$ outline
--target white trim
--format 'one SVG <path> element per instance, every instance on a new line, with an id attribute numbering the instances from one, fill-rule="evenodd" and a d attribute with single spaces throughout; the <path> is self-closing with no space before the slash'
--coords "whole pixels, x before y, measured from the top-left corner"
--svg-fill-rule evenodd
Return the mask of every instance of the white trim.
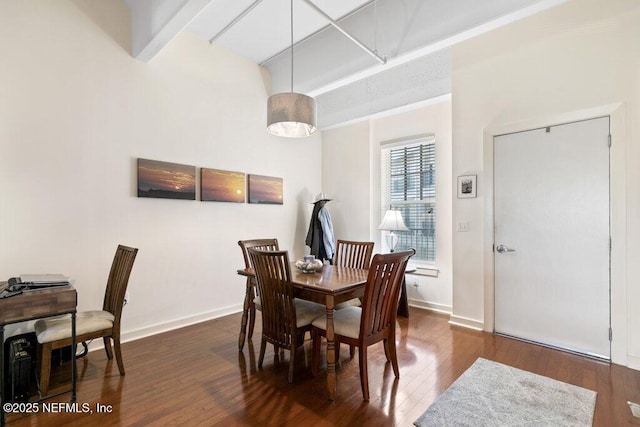
<path id="1" fill-rule="evenodd" d="M 458 326 L 479 331 L 484 331 L 484 323 L 479 320 L 471 319 L 460 316 L 451 315 L 449 322 L 450 325 Z"/>
<path id="2" fill-rule="evenodd" d="M 627 358 L 627 367 L 628 367 L 635 370 L 640 370 L 640 357 L 639 357 L 628 355 Z"/>
<path id="3" fill-rule="evenodd" d="M 121 343 L 132 341 L 185 327 L 239 312 L 242 310 L 242 305 L 236 305 L 187 317 L 166 322 L 132 331 L 128 331 L 121 333 Z M 89 351 L 104 349 L 102 340 L 93 340 L 89 347 Z"/>
<path id="4" fill-rule="evenodd" d="M 452 307 L 448 305 L 441 304 L 423 301 L 422 300 L 408 299 L 409 306 L 425 310 L 443 314 L 451 315 L 452 311 Z"/>
<path id="5" fill-rule="evenodd" d="M 427 277 L 438 277 L 440 271 L 437 267 L 433 266 L 422 266 L 416 265 L 414 270 L 411 271 L 406 273 L 407 275 L 411 275 Z"/>

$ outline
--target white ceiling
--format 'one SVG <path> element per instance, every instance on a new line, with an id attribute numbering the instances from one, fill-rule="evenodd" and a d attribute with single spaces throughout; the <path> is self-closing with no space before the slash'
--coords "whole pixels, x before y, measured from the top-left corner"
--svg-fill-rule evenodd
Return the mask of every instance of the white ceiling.
<path id="1" fill-rule="evenodd" d="M 255 8 L 217 39 L 217 43 L 259 64 L 281 52 L 290 48 L 291 38 L 290 22 L 291 24 L 290 0 L 262 0 Z M 205 38 L 209 41 L 252 4 L 256 0 L 217 0 L 211 2 L 191 23 L 187 29 Z M 294 0 L 293 12 L 294 44 L 328 25 L 328 21 L 302 1 Z M 371 3 L 371 0 L 316 0 L 313 2 L 336 21 L 365 4 Z"/>
<path id="2" fill-rule="evenodd" d="M 321 129 L 370 115 L 437 98 L 450 93 L 451 47 L 459 42 L 562 3 L 566 0 L 292 0 L 294 4 L 294 91 L 314 96 L 318 101 L 318 124 Z M 291 90 L 290 22 L 290 0 L 124 0 L 130 8 L 132 16 L 132 55 L 141 60 L 149 61 L 181 31 L 190 31 L 208 40 L 215 38 L 213 44 L 223 46 L 266 68 L 271 76 L 271 92 L 276 93 Z M 327 19 L 308 5 L 307 1 L 311 2 L 338 23 L 341 28 L 365 46 L 359 46 L 331 25 Z M 249 8 L 252 9 L 220 36 L 221 31 Z M 381 64 L 366 49 L 386 58 L 386 64 Z"/>

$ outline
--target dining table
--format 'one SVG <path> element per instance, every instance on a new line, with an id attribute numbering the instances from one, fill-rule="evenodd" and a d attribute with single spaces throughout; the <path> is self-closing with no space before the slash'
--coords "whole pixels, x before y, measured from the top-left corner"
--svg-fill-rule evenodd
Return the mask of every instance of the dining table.
<path id="1" fill-rule="evenodd" d="M 336 354 L 334 324 L 334 309 L 337 304 L 356 298 L 363 298 L 368 274 L 368 270 L 332 265 L 324 265 L 321 271 L 308 273 L 298 270 L 292 261 L 290 268 L 291 272 L 291 279 L 294 289 L 294 297 L 322 304 L 326 307 L 326 332 L 327 348 L 326 352 L 327 368 L 327 388 L 330 401 L 335 399 L 337 386 L 336 371 Z M 247 277 L 256 277 L 252 268 L 236 270 L 238 274 Z"/>

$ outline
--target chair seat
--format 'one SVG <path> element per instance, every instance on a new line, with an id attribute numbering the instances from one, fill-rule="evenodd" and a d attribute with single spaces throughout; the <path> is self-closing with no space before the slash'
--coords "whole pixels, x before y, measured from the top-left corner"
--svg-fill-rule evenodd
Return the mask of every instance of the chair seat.
<path id="1" fill-rule="evenodd" d="M 356 339 L 359 337 L 361 316 L 362 314 L 362 308 L 351 306 L 334 312 L 334 333 L 340 335 Z M 322 330 L 326 330 L 326 314 L 313 320 L 312 325 Z"/>
<path id="2" fill-rule="evenodd" d="M 304 326 L 311 325 L 313 321 L 317 318 L 326 314 L 326 310 L 323 305 L 308 301 L 299 299 L 294 299 L 294 301 L 296 312 L 296 325 L 299 329 Z"/>
<path id="3" fill-rule="evenodd" d="M 361 305 L 361 300 L 358 298 L 353 298 L 353 299 L 336 304 L 335 309 L 336 310 L 341 310 L 345 308 L 353 306 L 358 307 L 362 306 Z"/>
<path id="4" fill-rule="evenodd" d="M 50 318 L 40 319 L 35 322 L 34 327 L 38 342 L 41 344 L 64 339 L 71 337 L 71 315 L 64 315 Z M 87 311 L 76 314 L 76 336 L 111 328 L 113 327 L 114 317 L 112 313 L 101 310 Z"/>

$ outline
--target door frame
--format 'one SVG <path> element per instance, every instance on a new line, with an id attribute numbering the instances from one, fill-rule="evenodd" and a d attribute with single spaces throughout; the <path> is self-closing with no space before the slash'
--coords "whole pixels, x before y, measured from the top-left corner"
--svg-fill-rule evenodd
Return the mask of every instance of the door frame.
<path id="1" fill-rule="evenodd" d="M 625 160 L 626 148 L 626 106 L 623 102 L 593 108 L 535 118 L 512 123 L 496 124 L 485 128 L 483 135 L 483 171 L 482 176 L 483 212 L 483 295 L 484 318 L 483 330 L 494 333 L 495 300 L 494 243 L 494 190 L 493 186 L 494 172 L 494 136 L 591 119 L 606 116 L 610 116 L 610 130 L 612 137 L 612 145 L 610 155 L 610 209 L 612 245 L 611 254 L 610 287 L 611 291 L 610 308 L 612 334 L 611 347 L 611 362 L 628 366 L 627 315 L 626 288 L 626 164 Z"/>

